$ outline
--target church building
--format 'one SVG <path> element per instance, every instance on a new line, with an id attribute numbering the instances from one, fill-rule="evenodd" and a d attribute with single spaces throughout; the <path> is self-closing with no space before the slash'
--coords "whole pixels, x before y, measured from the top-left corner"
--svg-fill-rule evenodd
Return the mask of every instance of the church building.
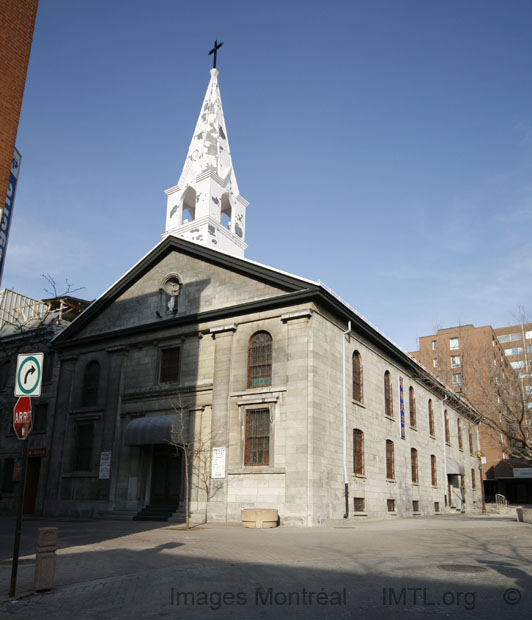
<path id="1" fill-rule="evenodd" d="M 121 516 L 183 512 L 185 493 L 189 493 L 191 516 L 196 521 L 238 522 L 242 508 L 277 508 L 281 524 L 311 526 L 333 519 L 391 515 L 410 516 L 480 508 L 478 416 L 475 410 L 321 284 L 245 259 L 247 202 L 240 194 L 231 157 L 219 89 L 217 68 L 213 70 L 182 172 L 177 184 L 167 190 L 166 226 L 162 240 L 55 338 L 53 344 L 60 361 L 45 508 L 46 515 Z"/>

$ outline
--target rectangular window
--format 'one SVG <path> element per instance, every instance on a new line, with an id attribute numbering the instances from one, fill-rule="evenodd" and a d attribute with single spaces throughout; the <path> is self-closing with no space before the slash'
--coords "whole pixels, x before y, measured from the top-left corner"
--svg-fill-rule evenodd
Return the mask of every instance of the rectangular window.
<path id="1" fill-rule="evenodd" d="M 437 341 L 435 340 L 433 340 L 431 344 L 432 350 L 437 350 Z"/>
<path id="2" fill-rule="evenodd" d="M 440 511 L 440 503 L 438 502 L 434 502 L 434 511 L 437 513 L 441 512 Z"/>
<path id="3" fill-rule="evenodd" d="M 418 456 L 416 448 L 412 448 L 411 451 L 411 473 L 412 483 L 418 483 Z"/>
<path id="4" fill-rule="evenodd" d="M 524 368 L 524 361 L 522 360 L 518 360 L 520 361 L 514 361 L 510 362 L 510 366 L 511 365 L 513 369 L 519 369 Z"/>
<path id="5" fill-rule="evenodd" d="M 520 341 L 521 339 L 521 334 L 519 333 L 515 333 L 511 334 L 505 334 L 497 336 L 498 340 L 502 344 L 509 342 Z M 528 331 L 527 334 L 529 333 Z"/>
<path id="6" fill-rule="evenodd" d="M 365 498 L 355 497 L 354 498 L 354 511 L 357 512 L 365 512 Z"/>
<path id="7" fill-rule="evenodd" d="M 394 446 L 393 441 L 387 439 L 386 444 L 386 478 L 390 480 L 394 480 Z"/>
<path id="8" fill-rule="evenodd" d="M 364 435 L 362 431 L 358 429 L 353 429 L 353 468 L 354 474 L 362 475 L 364 473 L 363 444 Z"/>
<path id="9" fill-rule="evenodd" d="M 461 420 L 459 419 L 457 419 L 457 430 L 458 442 L 458 446 L 460 450 L 463 450 L 462 431 L 461 430 Z"/>
<path id="10" fill-rule="evenodd" d="M 388 499 L 387 502 L 387 506 L 388 512 L 395 512 L 395 499 Z"/>
<path id="11" fill-rule="evenodd" d="M 532 339 L 532 331 L 526 331 L 525 334 L 526 339 Z"/>
<path id="12" fill-rule="evenodd" d="M 462 384 L 462 374 L 460 373 L 456 373 L 452 375 L 452 382 L 453 386 L 461 386 Z"/>
<path id="13" fill-rule="evenodd" d="M 35 406 L 34 413 L 34 418 L 32 422 L 34 432 L 45 432 L 47 424 L 48 403 L 42 403 Z"/>
<path id="14" fill-rule="evenodd" d="M 43 370 L 43 376 L 42 383 L 49 383 L 52 379 L 53 364 L 54 356 L 54 352 L 48 352 L 44 355 Z"/>
<path id="15" fill-rule="evenodd" d="M 431 478 L 432 486 L 437 486 L 437 480 L 436 461 L 436 457 L 435 455 L 431 455 Z"/>
<path id="16" fill-rule="evenodd" d="M 262 409 L 246 410 L 246 431 L 245 454 L 245 465 L 269 465 L 270 422 L 270 411 L 267 407 Z"/>
<path id="17" fill-rule="evenodd" d="M 413 512 L 415 513 L 419 512 L 419 500 L 413 500 L 412 503 Z"/>
<path id="18" fill-rule="evenodd" d="M 472 485 L 472 489 L 475 490 L 476 488 L 476 483 L 475 470 L 473 469 L 471 469 L 471 475 Z"/>
<path id="19" fill-rule="evenodd" d="M 506 348 L 505 347 L 504 352 L 506 356 L 523 355 L 523 348 L 521 347 L 515 347 L 513 348 Z"/>
<path id="20" fill-rule="evenodd" d="M 451 444 L 450 443 L 449 420 L 447 410 L 445 410 L 444 413 L 444 418 L 445 436 L 445 440 L 447 444 Z"/>
<path id="21" fill-rule="evenodd" d="M 178 381 L 179 375 L 179 355 L 180 351 L 179 347 L 175 347 L 161 350 L 159 383 L 162 383 Z"/>
<path id="22" fill-rule="evenodd" d="M 434 368 L 438 368 L 439 366 L 438 361 L 435 357 L 432 361 L 433 365 Z"/>
<path id="23" fill-rule="evenodd" d="M 452 350 L 459 349 L 460 347 L 459 342 L 459 338 L 455 337 L 456 338 L 450 338 L 449 341 L 449 348 Z"/>
<path id="24" fill-rule="evenodd" d="M 472 456 L 474 455 L 473 440 L 473 436 L 472 431 L 470 428 L 468 432 L 469 438 L 470 455 Z"/>
<path id="25" fill-rule="evenodd" d="M 455 355 L 457 356 L 451 356 L 451 368 L 458 368 L 461 366 L 461 362 L 460 355 Z"/>
<path id="26" fill-rule="evenodd" d="M 14 485 L 13 483 L 14 465 L 14 458 L 7 458 L 3 460 L 2 483 L 2 493 L 12 493 Z"/>
<path id="27" fill-rule="evenodd" d="M 76 425 L 75 430 L 74 455 L 73 462 L 73 471 L 92 471 L 92 453 L 94 433 L 94 423 L 81 423 Z"/>

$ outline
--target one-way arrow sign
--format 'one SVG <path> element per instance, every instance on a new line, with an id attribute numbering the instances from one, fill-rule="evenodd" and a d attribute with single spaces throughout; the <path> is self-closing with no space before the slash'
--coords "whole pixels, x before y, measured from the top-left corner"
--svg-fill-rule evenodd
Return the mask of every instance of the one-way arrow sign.
<path id="1" fill-rule="evenodd" d="M 19 354 L 17 360 L 17 365 L 15 381 L 15 396 L 23 396 L 38 397 L 41 393 L 42 373 L 44 353 L 32 353 L 30 354 Z"/>

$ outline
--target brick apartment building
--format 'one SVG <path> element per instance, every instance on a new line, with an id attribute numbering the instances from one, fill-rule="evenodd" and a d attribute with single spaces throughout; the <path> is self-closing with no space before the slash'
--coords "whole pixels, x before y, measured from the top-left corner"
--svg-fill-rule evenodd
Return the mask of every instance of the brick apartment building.
<path id="1" fill-rule="evenodd" d="M 493 405 L 495 400 L 504 400 L 496 386 L 500 382 L 515 385 L 524 396 L 522 405 L 531 409 L 532 397 L 530 360 L 532 348 L 532 323 L 495 329 L 490 326 L 477 327 L 469 324 L 437 330 L 437 333 L 419 338 L 419 350 L 411 354 L 458 394 L 466 397 L 484 416 L 497 410 Z M 499 492 L 512 502 L 532 502 L 532 469 L 520 460 L 513 458 L 504 448 L 501 435 L 481 424 L 481 449 L 486 461 L 483 467 L 484 483 L 487 499 L 493 498 Z"/>

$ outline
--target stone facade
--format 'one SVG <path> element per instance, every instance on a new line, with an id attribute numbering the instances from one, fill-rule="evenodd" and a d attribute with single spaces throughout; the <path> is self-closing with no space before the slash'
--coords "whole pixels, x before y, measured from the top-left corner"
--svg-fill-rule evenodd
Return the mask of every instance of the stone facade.
<path id="1" fill-rule="evenodd" d="M 159 481 L 154 474 L 160 446 L 141 442 L 127 446 L 127 437 L 135 422 L 186 413 L 186 445 L 200 442 L 205 450 L 189 471 L 190 506 L 195 520 L 239 522 L 241 508 L 275 508 L 284 524 L 313 525 L 345 516 L 345 471 L 348 484 L 348 517 L 429 514 L 451 508 L 470 510 L 480 506 L 480 487 L 472 488 L 472 473 L 478 469 L 476 414 L 421 367 L 319 285 L 169 236 L 53 341 L 61 363 L 57 393 L 53 444 L 45 510 L 48 514 L 103 515 L 110 513 L 133 514 L 152 502 Z M 259 410 L 269 417 L 268 463 L 246 464 L 246 413 Z M 249 387 L 249 341 L 260 331 L 271 335 L 271 380 L 266 385 Z M 179 458 L 167 462 L 181 506 L 186 488 L 183 452 L 178 449 Z M 174 380 L 161 382 L 160 369 L 165 350 L 178 350 L 179 368 Z M 352 359 L 355 349 L 361 356 L 363 375 L 363 402 L 353 400 Z M 92 362 L 100 367 L 97 394 L 90 404 L 84 403 L 86 372 Z M 353 474 L 353 428 L 364 432 L 363 473 Z M 226 448 L 225 477 L 210 478 L 210 454 L 213 448 Z M 79 472 L 79 427 L 91 427 L 90 455 Z M 383 376 L 386 370 L 391 373 L 393 416 L 385 416 Z M 164 292 L 167 277 L 179 277 L 178 299 L 169 304 Z M 386 439 L 394 442 L 394 479 L 386 479 Z M 416 427 L 408 425 L 408 395 L 411 385 L 416 390 Z M 111 452 L 110 477 L 102 477 L 99 465 L 101 454 Z M 405 422 L 402 440 L 398 377 L 403 379 Z M 464 477 L 446 475 L 449 456 L 461 465 Z M 418 482 L 412 483 L 411 448 L 417 449 Z M 436 431 L 430 436 L 427 407 L 432 399 Z M 449 418 L 450 442 L 444 442 L 443 411 Z M 436 485 L 431 484 L 431 454 L 436 458 Z M 346 425 L 343 416 L 343 376 L 346 372 Z M 458 448 L 457 419 L 461 419 L 462 451 Z M 363 510 L 355 510 L 354 498 L 363 499 Z M 352 325 L 344 347 L 343 340 L 350 320 Z M 471 450 L 468 441 L 469 428 L 475 443 Z"/>

